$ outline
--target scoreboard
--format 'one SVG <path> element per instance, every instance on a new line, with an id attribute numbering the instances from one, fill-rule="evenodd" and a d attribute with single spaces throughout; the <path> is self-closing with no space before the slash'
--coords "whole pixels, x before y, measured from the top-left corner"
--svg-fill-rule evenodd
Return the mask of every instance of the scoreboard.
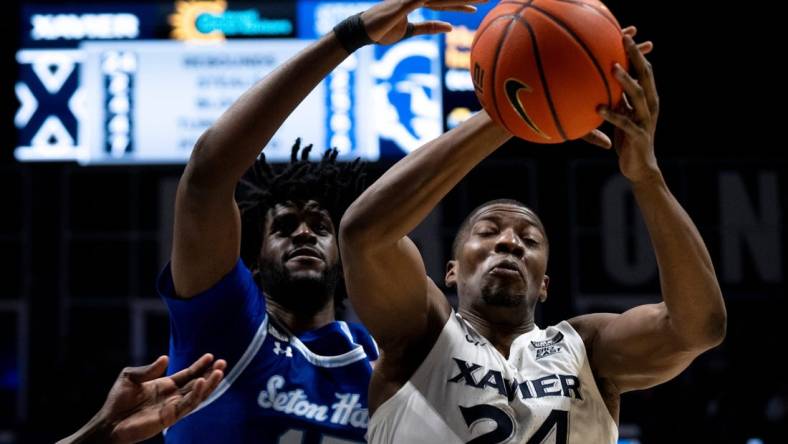
<path id="1" fill-rule="evenodd" d="M 18 76 L 15 92 L 20 105 L 14 117 L 19 136 L 14 156 L 21 161 L 75 161 L 81 164 L 161 164 L 186 162 L 199 135 L 245 90 L 347 16 L 368 8 L 375 2 L 315 1 L 272 1 L 248 3 L 219 0 L 176 0 L 142 4 L 97 3 L 50 5 L 22 5 L 21 47 L 16 54 Z M 467 69 L 472 33 L 490 6 L 484 5 L 476 14 L 438 13 L 424 9 L 413 12 L 411 20 L 443 19 L 457 24 L 455 31 L 446 36 L 417 36 L 391 46 L 367 46 L 354 53 L 313 91 L 282 126 L 265 150 L 272 161 L 288 160 L 290 147 L 297 136 L 319 148 L 337 147 L 343 159 L 359 157 L 369 160 L 401 157 L 459 123 L 479 109 Z"/>

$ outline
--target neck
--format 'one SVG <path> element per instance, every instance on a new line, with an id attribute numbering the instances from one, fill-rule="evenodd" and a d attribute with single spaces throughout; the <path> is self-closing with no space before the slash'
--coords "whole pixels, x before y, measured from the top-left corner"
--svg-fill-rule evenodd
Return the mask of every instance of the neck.
<path id="1" fill-rule="evenodd" d="M 510 321 L 510 316 L 491 316 L 492 313 L 482 313 L 472 307 L 460 307 L 459 311 L 465 320 L 470 323 L 473 328 L 490 342 L 504 357 L 508 358 L 511 345 L 517 337 L 532 330 L 535 326 L 534 321 L 533 310 L 529 310 L 515 322 Z M 505 310 L 509 315 L 512 310 L 511 306 L 504 308 L 492 308 L 491 311 Z"/>
<path id="2" fill-rule="evenodd" d="M 267 296 L 268 312 L 284 325 L 287 329 L 296 334 L 322 327 L 334 321 L 335 319 L 333 298 L 328 301 L 324 306 L 314 313 L 299 313 L 284 307 L 271 298 Z"/>

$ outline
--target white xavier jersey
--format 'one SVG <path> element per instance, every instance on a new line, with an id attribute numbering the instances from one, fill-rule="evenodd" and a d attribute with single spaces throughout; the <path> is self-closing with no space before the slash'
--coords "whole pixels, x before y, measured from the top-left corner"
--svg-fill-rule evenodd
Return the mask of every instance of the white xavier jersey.
<path id="1" fill-rule="evenodd" d="M 582 339 L 570 324 L 565 321 L 546 329 L 535 328 L 512 342 L 509 360 L 505 358 L 459 315 L 453 313 L 427 357 L 408 382 L 398 392 L 379 407 L 370 420 L 367 440 L 372 444 L 495 444 L 499 443 L 526 444 L 592 444 L 617 442 L 618 429 L 605 404 L 597 387 L 590 368 Z"/>

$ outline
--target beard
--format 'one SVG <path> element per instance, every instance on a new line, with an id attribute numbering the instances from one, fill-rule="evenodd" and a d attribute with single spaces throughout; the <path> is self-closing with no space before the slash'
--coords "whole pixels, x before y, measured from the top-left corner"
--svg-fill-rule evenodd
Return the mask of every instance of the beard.
<path id="1" fill-rule="evenodd" d="M 294 278 L 282 263 L 261 263 L 258 277 L 259 285 L 269 297 L 284 308 L 293 313 L 304 316 L 310 316 L 316 314 L 332 301 L 339 278 L 340 267 L 335 265 L 327 269 L 317 277 L 304 277 Z"/>
<path id="2" fill-rule="evenodd" d="M 526 295 L 513 289 L 494 284 L 482 286 L 481 293 L 481 299 L 488 305 L 502 307 L 516 307 L 522 305 L 526 300 Z"/>

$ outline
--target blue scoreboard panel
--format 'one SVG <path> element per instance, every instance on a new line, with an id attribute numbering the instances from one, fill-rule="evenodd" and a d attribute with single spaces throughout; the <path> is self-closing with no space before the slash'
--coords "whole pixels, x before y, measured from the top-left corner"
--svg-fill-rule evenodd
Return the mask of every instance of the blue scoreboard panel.
<path id="1" fill-rule="evenodd" d="M 16 55 L 19 77 L 14 89 L 20 105 L 14 118 L 19 137 L 14 156 L 21 161 L 76 161 L 82 164 L 185 163 L 198 136 L 247 88 L 350 14 L 366 9 L 375 3 L 307 0 L 293 1 L 240 2 L 217 0 L 176 0 L 150 4 L 128 3 L 40 5 L 23 5 L 21 46 Z M 322 82 L 290 117 L 265 149 L 270 159 L 286 160 L 296 136 L 319 148 L 336 147 L 344 158 L 361 157 L 368 160 L 401 157 L 452 127 L 478 109 L 467 68 L 473 32 L 490 6 L 483 6 L 477 14 L 438 13 L 424 9 L 415 11 L 410 20 L 443 19 L 456 24 L 455 31 L 445 36 L 418 36 L 391 46 L 368 46 L 356 52 Z"/>

